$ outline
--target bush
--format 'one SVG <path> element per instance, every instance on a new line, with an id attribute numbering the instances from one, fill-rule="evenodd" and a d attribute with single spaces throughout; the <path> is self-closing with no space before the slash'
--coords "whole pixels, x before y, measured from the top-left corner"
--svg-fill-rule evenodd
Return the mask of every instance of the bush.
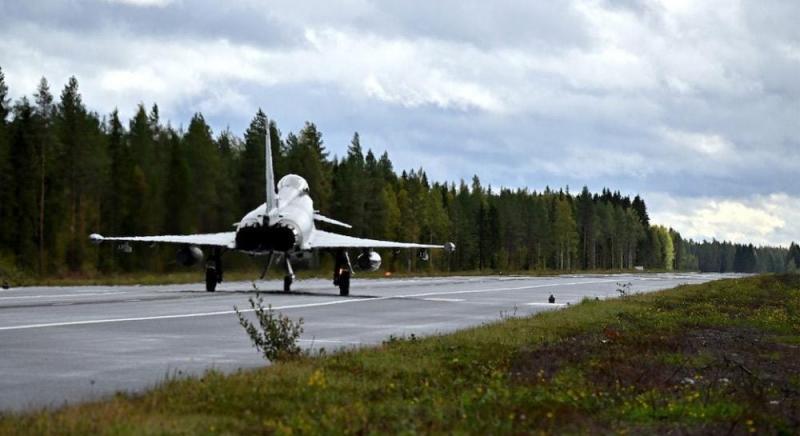
<path id="1" fill-rule="evenodd" d="M 262 297 L 257 293 L 255 297 L 249 298 L 249 302 L 259 324 L 260 329 L 252 322 L 245 317 L 235 305 L 234 308 L 240 324 L 245 330 L 250 338 L 253 345 L 268 361 L 275 361 L 292 358 L 301 354 L 301 349 L 296 342 L 303 331 L 303 319 L 301 318 L 296 322 L 272 309 L 271 305 L 264 307 Z"/>

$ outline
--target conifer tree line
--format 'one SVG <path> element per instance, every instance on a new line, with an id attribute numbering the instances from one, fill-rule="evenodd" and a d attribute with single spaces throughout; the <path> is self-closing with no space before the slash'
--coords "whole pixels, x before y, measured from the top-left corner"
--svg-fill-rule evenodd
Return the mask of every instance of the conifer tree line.
<path id="1" fill-rule="evenodd" d="M 531 270 L 622 270 L 641 265 L 649 269 L 752 272 L 796 270 L 800 263 L 800 247 L 758 247 L 714 241 L 701 243 L 682 239 L 678 231 L 650 223 L 644 199 L 606 190 L 593 194 L 585 186 L 578 195 L 566 189 L 537 191 L 485 187 L 477 176 L 458 183 L 431 182 L 423 169 L 396 172 L 386 151 L 379 155 L 364 149 L 356 132 L 344 157 L 331 156 L 316 125 L 308 121 L 300 131 L 285 133 L 259 109 L 241 138 L 227 129 L 215 134 L 201 113 L 194 114 L 186 128 L 177 129 L 160 119 L 158 107 L 139 105 L 133 118 L 123 122 L 116 110 L 105 116 L 88 110 L 73 76 L 56 97 L 43 77 L 33 95 L 11 102 L 3 74 L 0 68 L 0 269 L 12 269 L 39 276 L 100 271 L 162 271 L 175 268 L 174 247 L 136 249 L 129 255 L 108 244 L 96 248 L 87 241 L 91 232 L 113 235 L 182 234 L 228 231 L 242 215 L 265 201 L 263 144 L 270 133 L 276 177 L 295 172 L 307 179 L 315 206 L 324 214 L 353 225 L 350 235 L 370 238 L 431 243 L 455 242 L 457 249 L 452 255 L 434 251 L 428 263 L 399 252 L 382 253 L 388 269 L 457 271 L 476 270 L 514 271 Z"/>

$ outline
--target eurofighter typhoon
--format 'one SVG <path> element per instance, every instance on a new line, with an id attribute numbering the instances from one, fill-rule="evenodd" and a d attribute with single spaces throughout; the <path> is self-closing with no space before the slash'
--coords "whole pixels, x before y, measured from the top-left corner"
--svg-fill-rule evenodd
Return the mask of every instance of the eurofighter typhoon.
<path id="1" fill-rule="evenodd" d="M 453 252 L 455 244 L 434 245 L 358 238 L 320 230 L 315 227 L 315 221 L 350 228 L 348 224 L 321 215 L 314 210 L 307 181 L 297 174 L 286 174 L 275 186 L 269 133 L 267 129 L 265 146 L 266 154 L 266 201 L 243 217 L 235 226 L 236 231 L 207 234 L 106 237 L 96 233 L 89 236 L 90 240 L 97 244 L 107 241 L 119 242 L 129 252 L 129 243 L 155 243 L 176 244 L 180 246 L 177 252 L 177 262 L 188 267 L 203 260 L 203 247 L 209 251 L 205 269 L 205 283 L 207 292 L 214 292 L 217 284 L 223 281 L 223 269 L 222 256 L 225 251 L 235 250 L 254 255 L 264 255 L 268 256 L 261 278 L 265 276 L 268 269 L 277 256 L 281 257 L 285 272 L 283 291 L 290 292 L 294 277 L 291 259 L 301 257 L 313 250 L 330 251 L 335 257 L 333 284 L 338 287 L 342 296 L 348 296 L 353 267 L 347 249 L 360 249 L 355 264 L 359 269 L 374 271 L 380 267 L 381 258 L 374 248 L 419 249 L 426 259 L 425 249 L 443 249 Z"/>

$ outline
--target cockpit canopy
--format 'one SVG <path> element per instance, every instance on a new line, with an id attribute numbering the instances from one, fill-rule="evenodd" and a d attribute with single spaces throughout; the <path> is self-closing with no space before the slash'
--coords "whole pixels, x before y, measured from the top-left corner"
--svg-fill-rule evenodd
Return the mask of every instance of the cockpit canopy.
<path id="1" fill-rule="evenodd" d="M 305 179 L 297 175 L 293 174 L 290 174 L 283 177 L 278 183 L 277 187 L 279 191 L 288 188 L 296 190 L 301 192 L 308 193 L 309 189 L 308 184 Z"/>

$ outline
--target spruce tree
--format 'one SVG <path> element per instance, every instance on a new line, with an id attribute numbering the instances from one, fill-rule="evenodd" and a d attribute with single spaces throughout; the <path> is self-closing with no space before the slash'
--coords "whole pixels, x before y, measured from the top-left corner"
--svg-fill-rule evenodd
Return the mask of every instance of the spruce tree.
<path id="1" fill-rule="evenodd" d="M 210 128 L 201 114 L 197 113 L 192 118 L 184 138 L 184 146 L 190 179 L 191 206 L 190 210 L 195 219 L 194 225 L 191 231 L 204 233 L 217 231 L 231 223 L 223 223 L 219 218 L 219 209 L 220 195 L 218 188 L 221 171 L 221 162 L 218 150 Z"/>
<path id="2" fill-rule="evenodd" d="M 580 267 L 591 269 L 595 268 L 595 260 L 593 254 L 595 249 L 596 237 L 594 202 L 588 188 L 585 185 L 577 199 L 577 224 L 580 235 L 579 246 L 581 257 Z"/>
<path id="3" fill-rule="evenodd" d="M 792 242 L 789 249 L 786 258 L 787 270 L 793 270 L 790 272 L 796 272 L 800 266 L 800 246 L 796 243 Z M 793 266 L 795 268 L 790 268 L 789 266 Z"/>
<path id="4" fill-rule="evenodd" d="M 164 231 L 168 234 L 186 234 L 191 232 L 193 227 L 198 227 L 193 223 L 195 210 L 192 205 L 195 201 L 190 174 L 189 165 L 184 148 L 184 143 L 178 135 L 173 133 L 170 139 L 170 155 L 167 176 L 165 196 L 166 208 L 170 211 L 164 219 Z"/>
<path id="5" fill-rule="evenodd" d="M 37 199 L 38 179 L 29 175 L 37 173 L 38 165 L 36 150 L 36 137 L 34 117 L 34 109 L 27 98 L 23 97 L 13 107 L 14 117 L 10 127 L 9 150 L 12 181 L 11 218 L 9 224 L 14 230 L 9 242 L 12 251 L 16 256 L 17 266 L 27 271 L 35 271 L 37 263 Z"/>
<path id="6" fill-rule="evenodd" d="M 288 145 L 287 156 L 290 172 L 295 173 L 305 178 L 309 186 L 310 194 L 314 201 L 315 208 L 325 213 L 330 213 L 332 166 L 327 160 L 328 154 L 324 146 L 322 135 L 313 123 L 307 122 L 299 133 L 294 143 Z"/>
<path id="7" fill-rule="evenodd" d="M 58 138 L 63 147 L 60 158 L 64 171 L 64 189 L 67 207 L 66 223 L 68 236 L 67 241 L 66 262 L 69 269 L 74 272 L 80 271 L 85 258 L 85 243 L 86 235 L 82 213 L 84 196 L 85 182 L 90 175 L 87 173 L 85 164 L 88 159 L 87 141 L 85 117 L 86 113 L 78 87 L 78 83 L 76 77 L 71 77 L 61 94 L 60 102 L 58 108 Z"/>
<path id="8" fill-rule="evenodd" d="M 238 181 L 239 204 L 238 215 L 242 216 L 259 205 L 265 202 L 266 192 L 264 180 L 265 168 L 265 137 L 267 129 L 266 115 L 259 109 L 245 133 L 244 140 L 244 145 L 239 158 Z"/>
<path id="9" fill-rule="evenodd" d="M 107 128 L 109 164 L 109 182 L 102 203 L 102 218 L 103 228 L 98 230 L 113 236 L 131 234 L 136 230 L 134 225 L 130 221 L 135 219 L 132 206 L 129 201 L 131 191 L 133 166 L 130 154 L 125 139 L 125 132 L 119 117 L 118 111 L 116 109 L 111 113 Z M 98 261 L 102 270 L 110 270 L 116 268 L 118 263 L 122 263 L 124 268 L 129 268 L 129 262 L 126 255 L 125 260 L 118 259 L 117 252 L 111 243 L 100 248 Z"/>
<path id="10" fill-rule="evenodd" d="M 134 118 L 129 122 L 128 141 L 133 164 L 133 175 L 135 180 L 133 184 L 131 203 L 139 206 L 137 224 L 135 234 L 155 234 L 160 223 L 161 215 L 157 213 L 159 205 L 156 200 L 159 194 L 158 178 L 160 174 L 159 167 L 161 162 L 157 161 L 155 139 L 151 120 L 146 111 L 143 104 L 139 104 Z"/>
<path id="11" fill-rule="evenodd" d="M 2 257 L 8 249 L 13 227 L 11 223 L 12 203 L 13 192 L 12 187 L 14 181 L 11 176 L 9 143 L 8 142 L 8 121 L 7 119 L 11 109 L 8 97 L 8 88 L 5 82 L 5 76 L 0 66 L 0 257 Z"/>
<path id="12" fill-rule="evenodd" d="M 40 82 L 35 99 L 36 108 L 34 117 L 36 137 L 38 168 L 38 215 L 37 219 L 38 257 L 38 271 L 40 276 L 44 274 L 45 262 L 45 239 L 52 241 L 55 235 L 53 229 L 48 228 L 46 232 L 45 222 L 48 217 L 48 201 L 52 202 L 47 195 L 53 178 L 48 173 L 55 149 L 55 138 L 53 124 L 55 117 L 55 109 L 47 80 L 43 77 Z"/>

